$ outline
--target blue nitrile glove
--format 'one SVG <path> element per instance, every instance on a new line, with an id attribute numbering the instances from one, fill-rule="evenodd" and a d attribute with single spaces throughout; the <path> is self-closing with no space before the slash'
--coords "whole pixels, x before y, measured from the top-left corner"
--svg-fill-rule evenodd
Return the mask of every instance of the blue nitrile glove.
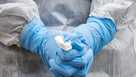
<path id="1" fill-rule="evenodd" d="M 83 39 L 81 40 L 91 49 L 92 49 L 94 56 L 95 57 L 100 51 L 103 47 L 113 39 L 116 32 L 116 26 L 114 22 L 110 19 L 106 18 L 101 18 L 92 16 L 90 17 L 89 17 L 86 24 L 81 25 L 74 29 L 74 33 L 76 33 L 78 35 L 82 35 Z M 88 69 L 89 69 L 91 64 L 93 60 L 88 60 L 88 62 L 90 62 L 87 66 L 86 64 L 86 69 L 81 70 L 81 71 L 74 75 L 74 77 L 86 77 L 87 72 L 88 74 Z M 92 57 L 91 59 L 93 59 Z"/>
<path id="2" fill-rule="evenodd" d="M 93 52 L 86 44 L 82 43 L 82 38 L 83 40 L 82 36 L 78 35 L 73 33 L 71 36 L 67 34 L 65 34 L 63 35 L 66 42 L 67 41 L 71 41 L 72 49 L 71 49 L 67 51 L 66 51 L 62 49 L 61 50 L 57 52 L 57 56 L 59 57 L 55 58 L 58 60 L 52 60 L 50 63 L 50 65 L 54 68 L 49 69 L 53 72 L 58 73 L 60 74 L 58 75 L 62 74 L 62 77 L 64 76 L 65 77 L 85 77 L 87 75 L 89 68 L 92 63 L 93 59 L 94 55 L 93 57 Z"/>
<path id="3" fill-rule="evenodd" d="M 84 41 L 93 51 L 95 56 L 98 52 L 99 54 L 99 52 L 102 48 L 104 46 L 112 40 L 116 32 L 116 26 L 114 22 L 110 19 L 106 18 L 103 18 L 92 16 L 90 17 L 89 17 L 86 24 L 83 24 L 79 26 L 74 29 L 74 33 L 77 33 L 78 36 L 79 34 L 83 36 L 84 37 Z"/>
<path id="4" fill-rule="evenodd" d="M 64 61 L 62 62 L 72 66 L 79 69 L 78 70 L 78 71 L 71 76 L 78 77 L 86 77 L 87 74 L 89 70 L 91 63 L 92 65 L 93 58 L 96 54 L 97 55 L 102 48 L 104 46 L 112 40 L 116 32 L 116 26 L 112 20 L 107 18 L 102 18 L 91 16 L 93 17 L 88 18 L 87 23 L 85 24 L 79 25 L 81 26 L 76 27 L 71 35 L 71 36 L 67 37 L 69 36 L 64 35 L 65 37 L 65 41 L 69 41 L 69 39 L 72 43 L 72 48 L 71 50 L 66 52 L 64 51 L 60 51 L 58 54 L 61 59 L 62 60 Z"/>
<path id="5" fill-rule="evenodd" d="M 52 71 L 55 76 L 58 77 L 69 77 L 76 71 L 78 70 L 67 64 L 63 64 L 63 63 L 61 64 L 62 61 L 61 60 L 57 55 L 57 52 L 62 51 L 60 47 L 58 47 L 54 39 L 54 36 L 56 35 L 53 34 L 45 28 L 44 24 L 41 22 L 40 18 L 33 18 L 33 20 L 29 22 L 29 23 L 24 26 L 26 27 L 24 27 L 20 37 L 20 45 L 24 48 L 28 50 L 33 53 L 38 54 L 42 59 L 44 63 L 48 65 L 50 70 L 55 69 L 56 69 L 54 73 L 54 71 Z M 70 70 L 65 70 L 68 69 Z"/>
<path id="6" fill-rule="evenodd" d="M 67 33 L 63 35 L 65 39 L 65 41 L 71 40 L 72 44 L 72 49 L 67 52 L 66 52 L 57 45 L 54 39 L 54 35 L 49 31 L 45 28 L 43 24 L 39 18 L 34 18 L 30 23 L 25 26 L 22 32 L 21 39 L 20 38 L 21 46 L 24 47 L 26 49 L 30 50 L 30 51 L 35 53 L 42 57 L 44 63 L 48 64 L 49 68 L 53 73 L 55 76 L 56 77 L 85 77 L 88 72 L 89 69 L 91 64 L 92 64 L 93 58 L 104 45 L 111 41 L 116 31 L 115 26 L 115 24 L 109 19 L 104 18 L 90 17 L 87 22 L 87 24 L 84 24 L 76 28 L 75 29 L 73 33 L 71 33 L 71 36 L 68 34 Z M 62 34 L 64 33 L 59 33 Z"/>

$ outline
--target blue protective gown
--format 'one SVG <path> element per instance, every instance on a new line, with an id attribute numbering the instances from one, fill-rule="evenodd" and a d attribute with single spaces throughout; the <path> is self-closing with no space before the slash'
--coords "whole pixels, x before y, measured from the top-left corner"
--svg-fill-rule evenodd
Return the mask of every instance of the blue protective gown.
<path id="1" fill-rule="evenodd" d="M 34 18 L 27 24 L 24 27 L 20 37 L 20 45 L 31 52 L 39 55 L 43 61 L 43 63 L 48 65 L 50 71 L 53 73 L 54 77 L 86 77 L 94 58 L 100 51 L 103 47 L 113 39 L 116 32 L 116 26 L 114 22 L 110 19 L 106 18 L 101 18 L 93 16 L 90 16 L 85 24 L 80 25 L 73 30 L 73 32 L 61 32 L 53 33 L 53 31 L 48 30 L 39 18 Z M 57 35 L 61 35 L 64 36 L 65 41 L 71 41 L 72 43 L 72 49 L 68 52 L 64 52 L 64 50 L 59 47 L 54 39 L 55 35 L 56 37 Z"/>

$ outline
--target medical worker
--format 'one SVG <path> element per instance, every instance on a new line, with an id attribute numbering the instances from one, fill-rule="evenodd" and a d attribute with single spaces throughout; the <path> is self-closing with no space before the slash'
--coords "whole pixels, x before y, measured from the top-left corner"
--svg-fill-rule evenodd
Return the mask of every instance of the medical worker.
<path id="1" fill-rule="evenodd" d="M 1 9 L 2 7 L 0 14 L 1 18 L 2 22 L 1 20 L 0 22 L 3 27 L 0 31 L 1 36 L 0 37 L 0 41 L 5 45 L 9 46 L 15 44 L 29 51 L 30 52 L 37 54 L 42 60 L 44 64 L 48 66 L 48 68 L 52 73 L 54 77 L 86 77 L 97 54 L 100 53 L 101 49 L 111 41 L 114 37 L 116 33 L 116 22 L 112 16 L 110 14 L 111 10 L 102 9 L 94 10 L 100 12 L 96 13 L 92 12 L 94 11 L 90 11 L 90 13 L 87 18 L 86 23 L 80 25 L 74 28 L 73 28 L 71 32 L 65 31 L 51 30 L 46 27 L 46 23 L 43 23 L 40 17 L 38 12 L 38 8 L 35 2 L 31 0 L 26 1 L 22 0 L 20 0 L 14 3 L 14 1 L 10 3 L 0 5 Z M 5 31 L 4 29 L 5 25 L 5 22 L 7 27 L 9 27 L 9 31 Z M 109 8 L 109 6 L 102 6 L 105 8 Z"/>
<path id="2" fill-rule="evenodd" d="M 87 74 L 92 64 L 95 57 L 106 44 L 107 44 L 113 39 L 116 32 L 116 24 L 113 18 L 107 15 L 108 16 L 104 16 L 106 11 L 104 10 L 102 10 L 103 13 L 101 14 L 102 16 L 93 15 L 93 13 L 90 13 L 90 17 L 89 15 L 88 18 L 85 24 L 82 24 L 74 28 L 72 32 L 58 31 L 58 32 L 54 30 L 47 30 L 49 29 L 44 26 L 46 25 L 45 23 L 44 25 L 39 16 L 36 16 L 24 26 L 20 36 L 20 45 L 24 48 L 28 50 L 33 53 L 35 53 L 40 56 L 42 60 L 45 65 L 48 65 L 49 69 L 55 77 L 86 77 Z"/>

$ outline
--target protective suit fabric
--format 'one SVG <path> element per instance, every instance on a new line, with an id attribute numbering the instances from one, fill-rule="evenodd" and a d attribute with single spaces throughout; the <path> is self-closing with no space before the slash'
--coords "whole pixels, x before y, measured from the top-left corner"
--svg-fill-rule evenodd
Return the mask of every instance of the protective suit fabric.
<path id="1" fill-rule="evenodd" d="M 38 9 L 38 8 L 34 1 L 32 0 L 25 1 L 21 0 L 23 1 L 19 0 L 18 1 L 16 0 L 5 0 L 7 1 L 3 1 L 0 5 L 0 27 L 1 25 L 0 30 L 0 42 L 6 46 L 10 46 L 14 44 L 15 46 L 15 44 L 20 45 L 18 44 L 19 40 L 19 37 L 20 33 L 22 30 L 22 28 L 24 25 L 25 24 L 29 21 L 32 20 L 32 17 L 37 16 L 39 16 Z"/>
<path id="2" fill-rule="evenodd" d="M 136 56 L 136 36 L 135 38 L 136 30 L 136 18 L 136 10 L 135 12 L 136 6 L 136 1 L 134 0 L 92 0 L 92 3 L 90 3 L 90 0 L 34 0 L 37 2 L 39 9 L 41 18 L 46 24 L 45 26 L 51 29 L 60 30 L 71 31 L 71 29 L 82 23 L 85 23 L 86 19 L 88 16 L 89 12 L 93 12 L 94 16 L 104 16 L 107 17 L 110 13 L 110 17 L 111 17 L 117 21 L 117 33 L 114 40 L 108 45 L 109 46 L 104 47 L 103 52 L 96 57 L 93 64 L 92 69 L 93 70 L 89 73 L 88 77 L 135 77 L 136 75 L 136 66 L 135 68 L 136 62 L 135 60 Z M 23 62 L 22 59 L 26 59 L 27 58 L 22 58 L 22 53 L 18 53 L 18 50 L 14 49 L 10 49 L 9 47 L 1 45 L 1 42 L 0 45 L 0 71 L 4 72 L 0 72 L 0 76 L 3 77 L 8 75 L 10 77 L 50 77 L 50 73 L 46 71 L 45 73 L 42 68 L 38 67 L 40 69 L 38 70 L 34 69 L 39 72 L 37 72 L 29 73 L 33 71 L 28 70 L 33 70 L 30 66 L 36 63 L 42 66 L 42 65 L 34 60 L 32 64 L 30 60 L 27 62 Z M 18 3 L 18 2 L 26 4 L 26 5 L 32 3 L 32 5 L 28 7 L 34 7 L 33 2 L 34 1 L 28 0 L 0 0 L 0 5 L 8 3 Z M 11 35 L 9 39 L 16 36 L 16 35 L 13 34 L 17 32 L 16 31 L 14 32 L 10 31 L 17 28 L 16 27 L 10 28 L 15 25 L 10 25 L 12 26 L 4 26 L 5 31 L 4 29 L 3 31 L 5 36 L 5 32 L 9 31 L 11 32 L 7 33 Z M 105 13 L 100 15 L 101 11 L 96 9 L 103 9 L 103 6 L 110 4 L 114 4 L 116 8 L 108 9 L 110 8 L 109 5 L 108 6 L 109 7 L 104 10 L 110 10 L 112 11 L 107 11 L 106 15 Z M 25 71 L 29 71 L 30 72 L 26 74 L 22 71 L 20 71 L 20 67 L 22 67 Z M 0 24 L 0 29 L 4 27 L 1 25 Z M 3 43 L 7 42 L 8 38 L 6 41 L 2 41 Z M 9 63 L 9 61 L 14 61 L 13 63 Z M 116 10 L 117 6 L 118 7 L 120 8 Z M 90 8 L 90 4 L 91 6 L 91 10 L 89 10 Z M 23 6 L 17 6 L 20 7 L 25 7 Z M 3 36 L 1 35 L 0 35 L 1 38 Z M 4 40 L 6 39 L 4 36 Z M 6 23 L 3 24 L 7 24 L 7 21 Z M 11 20 L 13 20 L 12 17 Z M 19 65 L 22 64 L 22 66 Z M 7 20 L 9 19 L 4 19 Z M 17 31 L 18 33 L 18 28 Z M 21 50 L 24 51 L 26 50 Z M 19 58 L 19 63 L 18 61 Z"/>
<path id="3" fill-rule="evenodd" d="M 33 20 L 31 21 L 24 27 L 22 32 L 21 35 L 20 43 L 22 47 L 30 51 L 30 52 L 38 54 L 42 59 L 44 63 L 48 65 L 50 70 L 51 71 L 55 74 L 53 75 L 61 75 L 57 77 L 86 77 L 86 76 L 93 61 L 95 55 L 100 51 L 102 47 L 112 40 L 116 32 L 116 26 L 112 20 L 110 19 L 91 16 L 92 17 L 89 17 L 86 24 L 80 25 L 74 29 L 75 30 L 71 33 L 64 32 L 52 33 L 52 31 L 47 30 L 47 29 L 41 21 L 40 18 L 33 18 Z M 63 35 L 66 42 L 67 41 L 71 41 L 72 45 L 72 49 L 68 51 L 66 51 L 57 46 L 56 41 L 55 43 L 54 37 L 57 35 Z M 70 70 L 65 70 L 68 69 Z"/>

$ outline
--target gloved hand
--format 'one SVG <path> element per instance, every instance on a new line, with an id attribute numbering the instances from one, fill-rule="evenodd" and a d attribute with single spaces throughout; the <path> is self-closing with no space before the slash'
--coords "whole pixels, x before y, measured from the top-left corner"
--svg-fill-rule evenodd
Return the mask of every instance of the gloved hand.
<path id="1" fill-rule="evenodd" d="M 69 64 L 67 65 L 70 65 L 75 68 L 79 68 L 76 73 L 73 73 L 72 77 L 74 76 L 75 77 L 86 77 L 86 75 L 90 66 L 92 63 L 94 56 L 95 56 L 99 53 L 103 46 L 104 46 L 110 42 L 113 38 L 116 32 L 116 26 L 112 20 L 107 18 L 103 18 L 95 17 L 92 16 L 88 18 L 87 23 L 79 26 L 75 28 L 73 32 L 72 32 L 70 37 L 70 34 L 68 38 L 68 35 L 63 35 L 65 39 L 66 43 L 67 41 L 71 41 L 72 47 L 73 48 L 69 51 L 65 51 L 67 52 L 63 51 L 64 52 L 60 53 L 61 51 L 58 52 L 59 58 L 62 58 L 60 59 L 64 61 L 60 63 L 62 64 L 63 63 Z M 62 72 L 66 70 L 65 69 L 63 70 L 62 71 Z M 66 77 L 68 76 L 67 74 Z M 86 53 L 87 52 L 89 53 Z"/>
<path id="2" fill-rule="evenodd" d="M 51 33 L 51 32 L 46 29 L 44 25 L 39 18 L 34 18 L 32 21 L 25 26 L 22 32 L 20 40 L 21 46 L 26 49 L 32 51 L 30 52 L 35 53 L 37 54 L 42 58 L 43 62 L 47 64 L 48 65 L 50 70 L 53 72 L 56 77 L 70 77 L 77 74 L 77 75 L 79 75 L 74 77 L 79 77 L 79 76 L 82 72 L 85 76 L 86 75 L 86 68 L 88 71 L 87 65 L 91 64 L 92 62 L 93 57 L 93 53 L 91 49 L 89 49 L 84 43 L 83 45 L 80 39 L 80 36 L 71 35 L 68 33 L 64 33 L 66 32 L 59 33 L 55 35 Z M 64 36 L 65 40 L 65 41 L 70 40 L 72 41 L 72 49 L 68 51 L 64 51 L 63 49 L 58 46 L 54 38 L 56 35 L 60 35 Z M 83 72 L 84 70 L 85 72 Z"/>
<path id="3" fill-rule="evenodd" d="M 56 60 L 52 60 L 50 63 L 51 67 L 51 71 L 55 72 L 53 73 L 58 73 L 63 76 L 60 77 L 85 77 L 86 77 L 87 74 L 90 66 L 92 64 L 93 58 L 93 53 L 92 49 L 89 48 L 84 42 L 84 40 L 82 36 L 81 35 L 73 34 L 75 33 L 70 34 L 66 33 L 65 35 L 64 32 L 62 34 L 64 35 L 58 35 L 60 36 L 64 36 L 64 40 L 65 42 L 69 42 L 70 40 L 72 48 L 68 50 L 66 50 L 61 47 L 58 48 L 61 48 L 60 51 L 57 52 L 57 56 Z M 55 76 L 58 77 L 60 76 Z"/>
<path id="4" fill-rule="evenodd" d="M 88 23 L 79 26 L 71 33 L 67 33 L 63 32 L 55 34 L 51 33 L 50 31 L 46 29 L 44 25 L 41 21 L 40 18 L 35 18 L 29 23 L 25 26 L 22 32 L 20 42 L 22 47 L 32 52 L 37 54 L 42 58 L 43 62 L 47 64 L 48 65 L 50 70 L 53 73 L 55 77 L 86 77 L 87 74 L 94 57 L 101 49 L 102 47 L 112 40 L 113 37 L 116 31 L 115 25 L 110 19 L 94 17 L 90 17 L 87 22 Z M 67 50 L 66 50 L 58 45 L 58 44 L 54 38 L 59 35 L 64 36 L 64 42 L 71 42 L 71 49 Z"/>

